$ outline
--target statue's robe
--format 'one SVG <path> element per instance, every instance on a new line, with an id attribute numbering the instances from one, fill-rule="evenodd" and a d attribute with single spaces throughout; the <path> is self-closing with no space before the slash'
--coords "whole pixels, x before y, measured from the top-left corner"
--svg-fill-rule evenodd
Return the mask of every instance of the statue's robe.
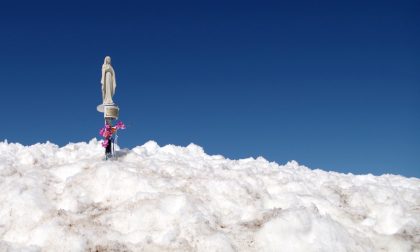
<path id="1" fill-rule="evenodd" d="M 113 104 L 112 96 L 115 94 L 116 84 L 115 74 L 114 70 L 110 64 L 104 64 L 102 68 L 102 76 L 101 80 L 102 86 L 102 92 L 103 104 Z"/>

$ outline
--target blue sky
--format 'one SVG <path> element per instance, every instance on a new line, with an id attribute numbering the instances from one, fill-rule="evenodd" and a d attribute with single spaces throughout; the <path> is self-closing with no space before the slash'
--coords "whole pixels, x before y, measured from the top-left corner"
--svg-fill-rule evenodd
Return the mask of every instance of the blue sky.
<path id="1" fill-rule="evenodd" d="M 3 117 L 0 138 L 24 144 L 51 141 L 61 146 L 71 142 L 87 141 L 98 136 L 98 130 L 103 124 L 102 117 L 95 108 L 101 102 L 100 69 L 106 54 L 112 57 L 118 85 L 114 99 L 121 108 L 121 119 L 129 128 L 120 134 L 120 146 L 131 148 L 152 139 L 161 144 L 187 145 L 192 142 L 202 146 L 209 154 L 221 154 L 229 158 L 262 157 L 280 164 L 292 159 L 310 167 L 341 172 L 384 174 L 389 173 L 420 177 L 420 17 L 420 3 L 416 1 L 287 1 L 169 1 L 94 1 L 58 3 L 36 2 L 3 3 L 0 10 L 1 50 L 0 72 L 2 87 L 0 103 Z"/>

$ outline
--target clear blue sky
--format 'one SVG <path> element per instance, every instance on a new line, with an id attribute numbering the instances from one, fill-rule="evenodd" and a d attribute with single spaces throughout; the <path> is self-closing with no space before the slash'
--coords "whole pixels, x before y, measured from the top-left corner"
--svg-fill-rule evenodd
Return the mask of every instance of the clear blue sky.
<path id="1" fill-rule="evenodd" d="M 260 157 L 281 163 L 294 159 L 308 167 L 341 172 L 384 174 L 389 173 L 420 177 L 420 1 L 408 1 L 145 1 L 71 1 L 2 3 L 0 10 L 0 46 L 1 106 L 2 122 L 0 139 L 27 144 L 49 141 L 62 145 L 72 142 L 87 141 L 98 136 L 98 130 L 103 124 L 102 117 L 95 108 L 101 102 L 100 79 L 103 57 L 111 55 L 118 85 L 114 99 L 122 109 L 120 119 L 128 125 L 128 129 L 120 133 L 120 145 L 125 148 L 141 145 L 148 140 L 154 140 L 161 144 L 187 145 L 192 142 L 202 146 L 209 154 L 221 154 L 229 158 Z"/>

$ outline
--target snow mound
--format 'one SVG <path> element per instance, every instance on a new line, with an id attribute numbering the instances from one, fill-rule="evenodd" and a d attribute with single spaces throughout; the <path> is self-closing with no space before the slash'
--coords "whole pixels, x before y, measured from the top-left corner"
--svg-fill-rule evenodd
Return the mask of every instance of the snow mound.
<path id="1" fill-rule="evenodd" d="M 420 179 L 390 175 L 376 176 L 368 175 L 358 176 L 309 169 L 293 161 L 281 166 L 260 157 L 256 159 L 229 160 L 219 155 L 211 156 L 206 154 L 201 147 L 193 144 L 183 147 L 169 145 L 162 147 L 152 141 L 137 147 L 118 151 L 119 160 L 103 161 L 103 149 L 97 140 L 93 139 L 88 143 L 72 143 L 61 148 L 51 143 L 24 146 L 14 143 L 0 142 L 0 251 L 277 251 L 420 251 Z"/>

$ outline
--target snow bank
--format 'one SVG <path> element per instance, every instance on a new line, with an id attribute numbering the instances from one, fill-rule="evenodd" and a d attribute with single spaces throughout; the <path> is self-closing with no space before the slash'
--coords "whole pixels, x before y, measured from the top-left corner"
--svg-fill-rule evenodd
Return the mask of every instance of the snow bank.
<path id="1" fill-rule="evenodd" d="M 120 150 L 118 161 L 102 161 L 103 150 L 98 141 L 93 140 L 88 143 L 70 144 L 61 148 L 51 143 L 33 145 L 28 147 L 0 141 L 0 251 L 289 251 L 420 251 L 420 179 L 390 175 L 376 176 L 368 175 L 358 176 L 309 169 L 293 161 L 282 166 L 261 158 L 254 159 L 230 160 L 218 155 L 212 156 L 205 154 L 202 148 L 193 144 L 186 147 L 168 146 L 160 147 L 153 141 L 129 150 Z"/>

